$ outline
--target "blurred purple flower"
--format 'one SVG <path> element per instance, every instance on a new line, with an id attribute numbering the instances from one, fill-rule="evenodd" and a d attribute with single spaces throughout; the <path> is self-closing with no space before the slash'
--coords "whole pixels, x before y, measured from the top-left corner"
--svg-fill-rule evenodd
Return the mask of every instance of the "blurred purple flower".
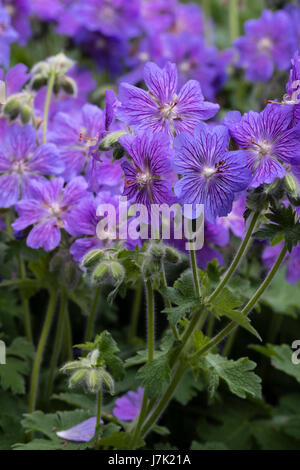
<path id="1" fill-rule="evenodd" d="M 32 225 L 34 225 L 27 238 L 27 245 L 33 248 L 43 248 L 47 251 L 53 250 L 59 245 L 61 238 L 61 229 L 63 228 L 70 233 L 72 225 L 71 218 L 72 212 L 87 195 L 87 184 L 83 177 L 74 178 L 64 189 L 64 179 L 60 177 L 51 180 L 46 183 L 36 182 L 30 187 L 31 199 L 23 200 L 16 204 L 16 210 L 19 216 L 12 225 L 15 231 L 23 230 Z"/>
<path id="2" fill-rule="evenodd" d="M 143 388 L 139 387 L 136 392 L 130 391 L 121 397 L 116 400 L 115 405 L 116 405 L 113 411 L 114 416 L 116 416 L 119 420 L 124 421 L 132 421 L 138 416 L 142 403 L 144 391 Z"/>
<path id="3" fill-rule="evenodd" d="M 30 16 L 32 13 L 32 4 L 31 0 L 3 0 L 3 5 L 11 15 L 11 20 L 13 28 L 16 30 L 19 36 L 18 39 L 19 44 L 24 45 L 30 38 L 32 34 L 30 23 Z"/>
<path id="4" fill-rule="evenodd" d="M 18 125 L 8 127 L 5 139 L 2 143 L 0 150 L 0 207 L 7 208 L 15 204 L 22 194 L 22 198 L 29 197 L 30 185 L 35 182 L 47 182 L 43 175 L 57 175 L 62 173 L 64 166 L 61 160 L 57 149 L 54 144 L 43 144 L 37 147 L 36 142 L 36 132 L 32 125 L 26 125 L 22 127 Z"/>
<path id="5" fill-rule="evenodd" d="M 184 133 L 176 137 L 174 142 L 175 156 L 173 163 L 173 169 L 183 176 L 175 185 L 175 193 L 182 204 L 193 204 L 192 218 L 196 215 L 196 204 L 204 204 L 205 215 L 208 221 L 214 223 L 217 216 L 226 216 L 231 212 L 233 202 L 237 193 L 247 189 L 251 179 L 251 174 L 247 166 L 247 157 L 245 151 L 228 151 L 229 133 L 225 126 L 216 126 L 211 128 L 202 122 L 195 130 L 194 136 Z"/>
<path id="6" fill-rule="evenodd" d="M 246 76 L 249 80 L 258 81 L 267 81 L 272 76 L 275 65 L 280 71 L 289 68 L 290 60 L 297 48 L 297 43 L 289 14 L 282 10 L 274 12 L 265 9 L 259 19 L 246 21 L 245 26 L 246 36 L 238 38 L 234 43 L 240 55 L 238 65 L 246 68 Z"/>
<path id="7" fill-rule="evenodd" d="M 94 437 L 96 428 L 96 417 L 92 417 L 67 430 L 56 432 L 57 436 L 63 439 L 72 441 L 77 442 L 88 442 Z M 100 423 L 103 423 L 102 419 Z"/>
<path id="8" fill-rule="evenodd" d="M 11 19 L 10 15 L 6 9 L 2 7 L 0 1 L 0 66 L 2 65 L 7 68 L 9 66 L 10 52 L 10 44 L 18 40 L 19 36 L 15 29 L 11 25 Z"/>
<path id="9" fill-rule="evenodd" d="M 24 64 L 20 63 L 13 67 L 8 70 L 5 75 L 3 69 L 0 69 L 0 80 L 3 80 L 5 82 L 6 92 L 6 97 L 7 97 L 20 91 L 24 84 L 30 79 L 31 75 L 27 72 L 28 68 Z"/>
<path id="10" fill-rule="evenodd" d="M 240 113 L 236 111 L 229 112 L 225 119 L 225 123 L 228 127 L 232 136 L 240 147 L 246 150 L 248 161 L 248 167 L 253 171 L 253 176 L 251 186 L 256 187 L 264 183 L 271 183 L 277 178 L 283 178 L 286 173 L 285 165 L 299 165 L 300 159 L 300 126 L 290 129 L 293 119 L 293 107 L 288 105 L 268 104 L 264 110 L 260 113 L 251 111 L 247 113 L 242 117 Z"/>
<path id="11" fill-rule="evenodd" d="M 246 197 L 240 196 L 237 200 L 233 201 L 232 210 L 226 217 L 218 218 L 217 222 L 225 228 L 230 229 L 236 237 L 242 238 L 244 234 L 245 228 L 245 220 L 243 215 L 246 209 Z"/>
<path id="12" fill-rule="evenodd" d="M 300 244 L 292 249 L 291 253 L 286 255 L 284 262 L 288 261 L 287 262 L 286 278 L 288 282 L 292 284 L 296 284 L 300 279 Z M 274 246 L 270 246 L 265 249 L 262 256 L 263 261 L 266 266 L 270 269 L 273 265 L 283 247 L 283 243 L 281 243 Z"/>
<path id="13" fill-rule="evenodd" d="M 179 85 L 183 85 L 188 79 L 195 79 L 199 81 L 201 88 L 206 99 L 214 100 L 215 96 L 227 79 L 227 75 L 226 68 L 233 59 L 233 50 L 225 50 L 221 52 L 215 47 L 207 47 L 204 40 L 201 36 L 185 32 L 176 35 L 172 34 L 164 35 L 164 55 L 172 62 L 177 64 L 179 76 Z"/>
<path id="14" fill-rule="evenodd" d="M 60 16 L 59 33 L 72 35 L 77 33 L 80 28 L 85 28 L 92 32 L 99 32 L 110 37 L 123 37 L 127 38 L 136 36 L 139 32 L 139 6 L 140 2 L 137 0 L 112 0 L 78 0 L 80 1 L 70 3 L 70 5 Z"/>
<path id="15" fill-rule="evenodd" d="M 149 91 L 146 91 L 126 83 L 121 84 L 119 90 L 119 98 L 122 104 L 117 113 L 118 118 L 130 125 L 135 125 L 140 128 L 149 131 L 150 128 L 153 132 L 162 132 L 172 135 L 174 131 L 177 135 L 184 131 L 191 133 L 194 129 L 200 120 L 205 120 L 215 116 L 219 109 L 219 105 L 205 101 L 201 89 L 200 85 L 197 81 L 191 80 L 186 83 L 177 94 L 177 70 L 176 65 L 168 62 L 166 66 L 161 70 L 155 63 L 146 63 L 144 70 L 144 79 Z"/>

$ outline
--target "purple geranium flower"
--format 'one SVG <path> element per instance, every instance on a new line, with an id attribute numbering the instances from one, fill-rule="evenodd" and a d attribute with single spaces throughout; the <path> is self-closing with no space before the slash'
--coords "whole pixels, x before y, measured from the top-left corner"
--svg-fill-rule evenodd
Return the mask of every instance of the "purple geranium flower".
<path id="1" fill-rule="evenodd" d="M 256 80 L 266 81 L 272 76 L 275 64 L 279 70 L 284 70 L 288 68 L 292 56 L 297 48 L 297 42 L 289 15 L 284 11 L 277 11 L 273 13 L 266 9 L 258 20 L 250 20 L 245 23 L 245 28 L 246 36 L 238 38 L 234 43 L 240 54 L 238 65 L 246 68 L 246 75 L 249 80 L 258 81 Z"/>
<path id="2" fill-rule="evenodd" d="M 71 115 L 66 113 L 59 112 L 54 118 L 52 128 L 49 137 L 49 141 L 54 143 L 59 146 L 60 152 L 66 168 L 63 176 L 65 179 L 70 180 L 81 172 L 84 168 L 87 162 L 90 147 L 98 140 L 98 133 L 105 129 L 105 116 L 103 111 L 95 105 L 89 104 L 85 104 L 80 113 Z"/>
<path id="3" fill-rule="evenodd" d="M 1 6 L 1 1 L 0 4 L 0 65 L 4 65 L 4 67 L 8 67 L 9 63 L 10 53 L 10 44 L 18 39 L 18 35 L 14 28 L 11 25 L 11 19 L 9 14 L 7 10 Z"/>
<path id="4" fill-rule="evenodd" d="M 51 180 L 46 183 L 36 182 L 31 186 L 31 199 L 23 200 L 16 204 L 16 209 L 19 216 L 12 225 L 15 231 L 20 231 L 32 225 L 34 225 L 27 238 L 27 245 L 33 248 L 43 248 L 47 251 L 53 250 L 59 245 L 61 238 L 61 229 L 63 228 L 70 233 L 71 229 L 70 219 L 72 212 L 77 206 L 88 194 L 86 190 L 87 184 L 83 177 L 74 178 L 64 189 L 64 179 L 60 177 Z"/>
<path id="5" fill-rule="evenodd" d="M 169 62 L 162 70 L 155 64 L 150 62 L 145 65 L 144 72 L 144 79 L 149 91 L 146 91 L 126 83 L 121 83 L 119 91 L 119 98 L 122 104 L 117 113 L 118 118 L 130 125 L 135 125 L 140 128 L 149 131 L 150 128 L 153 132 L 162 132 L 172 135 L 174 132 L 178 134 L 184 131 L 192 133 L 199 121 L 208 119 L 214 116 L 219 110 L 219 105 L 205 101 L 201 89 L 200 85 L 197 81 L 191 80 L 186 83 L 177 94 L 177 70 L 176 65 Z"/>
<path id="6" fill-rule="evenodd" d="M 122 166 L 125 175 L 124 190 L 123 195 L 136 202 L 144 204 L 149 208 L 153 204 L 169 203 L 174 199 L 170 182 L 166 179 L 171 171 L 170 162 L 172 155 L 172 151 L 170 145 L 169 137 L 164 134 L 151 134 L 145 132 L 135 136 L 131 135 L 127 135 L 119 139 L 120 143 L 132 158 L 132 163 L 124 162 Z"/>
<path id="7" fill-rule="evenodd" d="M 56 147 L 54 144 L 45 144 L 38 146 L 36 144 L 36 133 L 34 128 L 30 125 L 22 126 L 14 125 L 8 128 L 3 144 L 0 150 L 0 207 L 8 208 L 16 203 L 21 194 L 23 198 L 28 196 L 31 184 L 36 181 L 47 182 L 43 175 L 56 175 L 62 173 L 64 166 L 61 160 Z"/>
<path id="8" fill-rule="evenodd" d="M 232 136 L 236 141 L 238 145 L 246 151 L 248 159 L 248 166 L 253 172 L 252 187 L 257 187 L 264 183 L 272 183 L 277 177 L 282 178 L 286 173 L 286 166 L 295 165 L 299 165 L 300 157 L 300 125 L 290 129 L 293 119 L 293 106 L 274 104 L 270 104 L 260 113 L 251 111 L 247 113 L 242 117 L 238 111 L 229 112 L 224 122 L 228 127 Z"/>
<path id="9" fill-rule="evenodd" d="M 194 136 L 184 133 L 175 138 L 175 158 L 173 164 L 175 171 L 184 176 L 175 184 L 175 193 L 183 204 L 193 204 L 193 217 L 196 212 L 195 204 L 204 204 L 205 216 L 213 224 L 217 216 L 225 216 L 231 212 L 233 202 L 237 193 L 241 192 L 247 188 L 251 179 L 251 173 L 247 166 L 247 157 L 245 151 L 228 151 L 229 133 L 225 126 L 218 126 L 211 128 L 201 122 L 194 132 Z"/>
<path id="10" fill-rule="evenodd" d="M 123 421 L 132 421 L 138 416 L 141 406 L 144 392 L 143 388 L 139 387 L 136 392 L 130 391 L 121 397 L 116 400 L 115 405 L 116 405 L 112 413 L 119 419 Z"/>

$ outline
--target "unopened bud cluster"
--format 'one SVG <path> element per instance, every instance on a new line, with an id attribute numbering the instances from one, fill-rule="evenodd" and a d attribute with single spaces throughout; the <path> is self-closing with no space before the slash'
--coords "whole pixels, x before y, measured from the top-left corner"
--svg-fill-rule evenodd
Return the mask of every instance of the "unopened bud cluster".
<path id="1" fill-rule="evenodd" d="M 148 278 L 160 272 L 162 263 L 166 261 L 167 262 L 173 264 L 177 264 L 180 260 L 180 255 L 178 251 L 174 248 L 164 244 L 161 242 L 155 243 L 151 242 L 148 247 L 144 255 L 144 260 L 142 266 L 142 270 L 145 277 Z"/>
<path id="2" fill-rule="evenodd" d="M 76 82 L 70 77 L 65 74 L 74 66 L 74 62 L 62 53 L 58 54 L 38 63 L 32 68 L 31 72 L 32 76 L 30 84 L 33 90 L 38 90 L 44 86 L 47 85 L 50 78 L 50 76 L 54 75 L 54 79 L 53 90 L 55 94 L 58 94 L 61 89 L 62 89 L 67 93 L 71 95 L 77 95 L 77 89 Z"/>
<path id="3" fill-rule="evenodd" d="M 16 118 L 20 117 L 23 124 L 27 124 L 31 119 L 33 115 L 33 95 L 27 91 L 25 91 L 20 93 L 12 95 L 6 101 L 3 107 L 3 113 L 11 120 L 18 119 Z"/>
<path id="4" fill-rule="evenodd" d="M 102 358 L 98 349 L 95 349 L 90 352 L 86 358 L 81 358 L 78 360 L 69 362 L 62 367 L 61 372 L 70 373 L 69 386 L 70 388 L 83 383 L 91 393 L 96 393 L 101 390 L 108 390 L 112 396 L 114 393 L 114 381 L 111 375 L 107 371 L 105 367 L 105 363 Z"/>
<path id="5" fill-rule="evenodd" d="M 94 249 L 89 252 L 84 258 L 82 262 L 82 267 L 86 268 L 91 275 L 91 280 L 95 283 L 106 282 L 110 282 L 118 284 L 124 280 L 125 275 L 125 271 L 124 267 L 117 258 L 119 252 L 110 250 L 106 250 Z"/>

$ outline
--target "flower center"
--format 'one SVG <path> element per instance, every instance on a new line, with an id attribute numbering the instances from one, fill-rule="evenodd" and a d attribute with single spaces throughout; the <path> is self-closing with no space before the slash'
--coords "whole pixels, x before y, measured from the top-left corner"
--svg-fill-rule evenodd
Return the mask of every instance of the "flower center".
<path id="1" fill-rule="evenodd" d="M 24 173 L 26 170 L 26 165 L 24 161 L 22 160 L 18 160 L 14 162 L 12 167 L 13 171 L 20 174 L 20 175 Z"/>
<path id="2" fill-rule="evenodd" d="M 138 56 L 140 61 L 142 62 L 146 62 L 150 60 L 150 57 L 148 53 L 146 52 L 140 52 Z"/>
<path id="3" fill-rule="evenodd" d="M 53 216 L 57 217 L 59 216 L 61 212 L 61 208 L 59 203 L 55 202 L 49 205 L 50 209 L 50 210 Z"/>
<path id="4" fill-rule="evenodd" d="M 175 109 L 175 107 L 178 103 L 177 97 L 174 97 L 172 102 L 171 103 L 167 103 L 159 107 L 160 115 L 161 113 L 162 118 L 170 121 L 176 118 L 177 117 L 177 113 Z"/>
<path id="5" fill-rule="evenodd" d="M 181 72 L 185 73 L 190 71 L 191 67 L 191 63 L 187 61 L 184 61 L 180 63 L 179 68 Z"/>
<path id="6" fill-rule="evenodd" d="M 269 52 L 271 49 L 273 45 L 273 44 L 272 40 L 268 37 L 264 37 L 266 38 L 262 38 L 258 43 L 258 47 L 259 51 L 264 52 Z"/>
<path id="7" fill-rule="evenodd" d="M 208 167 L 204 167 L 203 171 L 202 173 L 204 177 L 208 179 L 217 172 L 216 168 Z"/>
<path id="8" fill-rule="evenodd" d="M 139 186 L 144 186 L 150 183 L 152 179 L 152 177 L 150 173 L 148 172 L 144 172 L 146 173 L 139 173 L 137 177 L 137 182 L 141 185 Z"/>
<path id="9" fill-rule="evenodd" d="M 258 143 L 257 144 L 259 153 L 259 157 L 261 158 L 267 155 L 270 155 L 272 150 L 272 145 L 264 140 Z"/>

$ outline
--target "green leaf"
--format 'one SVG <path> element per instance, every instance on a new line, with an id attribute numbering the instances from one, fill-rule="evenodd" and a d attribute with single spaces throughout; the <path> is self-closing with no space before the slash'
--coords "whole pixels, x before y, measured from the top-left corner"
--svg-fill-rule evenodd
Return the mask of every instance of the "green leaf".
<path id="1" fill-rule="evenodd" d="M 225 316 L 238 324 L 248 331 L 261 340 L 261 337 L 251 324 L 250 319 L 246 316 L 241 313 L 237 308 L 241 307 L 241 301 L 233 295 L 233 294 L 228 288 L 224 288 L 222 292 L 217 296 L 209 306 L 210 310 L 215 314 L 218 319 L 222 316 Z"/>
<path id="2" fill-rule="evenodd" d="M 252 370 L 257 366 L 254 362 L 249 360 L 247 357 L 241 358 L 236 361 L 228 359 L 216 354 L 209 353 L 205 358 L 209 368 L 212 368 L 218 375 L 222 379 L 226 382 L 231 392 L 241 398 L 246 398 L 247 396 L 251 396 L 255 398 L 261 398 L 261 380 Z"/>
<path id="3" fill-rule="evenodd" d="M 297 314 L 296 312 L 299 305 L 300 291 L 300 284 L 293 285 L 287 282 L 285 278 L 285 269 L 280 269 L 275 276 L 270 286 L 264 293 L 261 300 L 269 305 L 275 313 L 279 313 L 283 315 L 291 316 L 297 319 Z"/>
<path id="4" fill-rule="evenodd" d="M 92 410 L 94 411 L 95 404 L 95 400 L 92 396 L 85 394 L 66 392 L 68 393 L 64 393 L 56 394 L 52 395 L 51 399 L 60 401 L 77 408 L 81 408 L 85 410 Z"/>
<path id="5" fill-rule="evenodd" d="M 299 364 L 294 364 L 292 361 L 292 356 L 294 352 L 289 345 L 284 344 L 278 345 L 267 344 L 265 348 L 259 350 L 253 346 L 253 349 L 255 349 L 259 352 L 271 358 L 271 362 L 272 366 L 281 371 L 291 376 L 296 379 L 299 384 L 300 382 L 300 369 Z"/>
<path id="6" fill-rule="evenodd" d="M 181 405 L 185 406 L 195 397 L 199 394 L 199 391 L 204 391 L 205 385 L 199 378 L 196 382 L 194 375 L 190 369 L 184 376 L 182 380 L 181 380 L 176 388 L 174 395 L 175 400 L 181 404 Z"/>
<path id="7" fill-rule="evenodd" d="M 131 358 L 128 358 L 125 362 L 125 364 L 126 368 L 131 367 L 138 365 L 144 364 L 147 362 L 148 358 L 148 351 L 146 350 L 139 350 L 141 351 L 137 351 L 136 355 Z M 154 353 L 154 359 L 156 359 L 165 353 L 162 351 L 157 351 L 157 349 Z"/>
<path id="8" fill-rule="evenodd" d="M 166 297 L 171 303 L 176 305 L 176 307 L 166 308 L 162 311 L 168 314 L 168 318 L 171 324 L 175 325 L 195 308 L 199 305 L 199 299 L 196 299 L 194 294 L 193 281 L 191 270 L 185 270 L 181 275 L 175 282 L 173 287 L 169 287 L 165 289 L 161 289 L 160 291 L 163 297 Z"/>
<path id="9" fill-rule="evenodd" d="M 256 238 L 264 240 L 268 239 L 272 241 L 274 239 L 278 240 L 279 235 L 283 237 L 286 243 L 288 249 L 291 253 L 292 248 L 297 245 L 300 241 L 300 224 L 298 220 L 297 214 L 291 206 L 288 207 L 282 206 L 274 210 L 271 213 L 266 215 L 266 218 L 272 223 L 263 225 L 253 236 Z"/>
<path id="10" fill-rule="evenodd" d="M 155 359 L 151 362 L 146 364 L 138 370 L 137 374 L 137 378 L 141 383 L 145 390 L 148 397 L 151 398 L 155 398 L 162 392 L 164 384 L 169 382 L 170 378 L 170 373 L 169 360 L 167 355 L 161 355 L 159 358 Z"/>
<path id="11" fill-rule="evenodd" d="M 103 438 L 98 441 L 98 445 L 105 448 L 110 447 L 117 450 L 128 450 L 131 443 L 132 437 L 133 436 L 129 433 L 121 432 L 116 432 L 108 436 Z M 136 448 L 144 447 L 145 443 L 143 440 L 139 439 L 137 443 Z"/>
<path id="12" fill-rule="evenodd" d="M 24 376 L 28 375 L 30 371 L 29 366 L 29 361 L 34 355 L 33 347 L 25 338 L 16 338 L 11 345 L 7 348 L 6 355 L 6 364 L 0 366 L 0 384 L 3 390 L 11 390 L 13 394 L 25 394 L 25 380 Z"/>
<path id="13" fill-rule="evenodd" d="M 116 354 L 120 352 L 117 344 L 108 331 L 103 331 L 101 334 L 96 336 L 95 341 L 96 346 L 100 352 L 101 356 L 104 360 L 106 365 L 115 379 L 116 380 L 121 380 L 124 375 L 124 366 L 122 361 Z"/>

